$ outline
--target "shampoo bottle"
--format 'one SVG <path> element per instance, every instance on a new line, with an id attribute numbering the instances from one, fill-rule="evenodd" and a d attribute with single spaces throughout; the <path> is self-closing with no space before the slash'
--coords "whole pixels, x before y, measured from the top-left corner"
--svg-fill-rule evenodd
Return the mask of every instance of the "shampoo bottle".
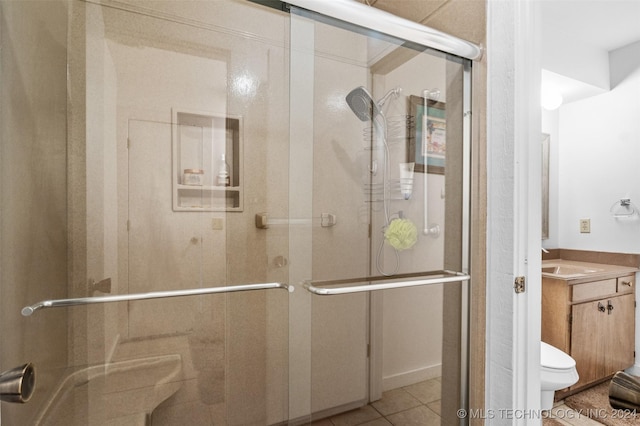
<path id="1" fill-rule="evenodd" d="M 230 186 L 230 169 L 229 165 L 226 161 L 224 152 L 219 162 L 218 168 L 217 185 L 220 186 Z"/>

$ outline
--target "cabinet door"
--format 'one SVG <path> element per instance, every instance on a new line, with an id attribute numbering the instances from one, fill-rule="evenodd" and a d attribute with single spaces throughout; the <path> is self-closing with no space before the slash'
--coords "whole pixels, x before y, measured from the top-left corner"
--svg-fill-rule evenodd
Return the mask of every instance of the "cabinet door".
<path id="1" fill-rule="evenodd" d="M 573 305 L 572 310 L 571 355 L 575 360 L 580 380 L 571 388 L 573 389 L 587 384 L 605 376 L 606 372 L 604 354 L 610 349 L 606 347 L 607 319 L 606 300 L 597 301 Z"/>
<path id="2" fill-rule="evenodd" d="M 635 329 L 635 294 L 626 294 L 626 295 L 613 298 L 607 300 L 607 328 L 606 332 L 607 344 L 604 354 L 605 361 L 606 375 L 613 374 L 618 371 L 629 367 L 634 363 Z"/>

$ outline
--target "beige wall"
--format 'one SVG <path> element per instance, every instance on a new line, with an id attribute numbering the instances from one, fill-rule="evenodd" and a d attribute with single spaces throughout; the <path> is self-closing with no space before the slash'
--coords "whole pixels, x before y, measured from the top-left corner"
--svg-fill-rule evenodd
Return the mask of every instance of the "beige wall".
<path id="1" fill-rule="evenodd" d="M 363 124 L 349 109 L 344 99 L 347 93 L 356 87 L 367 84 L 368 78 L 366 38 L 356 34 L 315 22 L 315 43 L 314 76 L 307 81 L 313 82 L 313 215 L 318 218 L 322 212 L 337 214 L 337 224 L 329 228 L 314 226 L 312 233 L 312 280 L 340 279 L 367 276 L 369 267 L 368 214 L 363 191 L 362 173 L 365 167 L 364 158 L 368 153 L 362 135 Z M 354 403 L 362 404 L 366 400 L 368 375 L 366 354 L 368 317 L 367 297 L 363 294 L 332 297 L 312 296 L 311 339 L 311 410 L 316 413 Z"/>
<path id="2" fill-rule="evenodd" d="M 216 2 L 220 7 L 200 4 L 172 11 L 173 4 L 158 4 L 147 16 L 101 8 L 105 25 L 105 39 L 99 61 L 104 63 L 104 88 L 113 87 L 112 108 L 96 118 L 98 123 L 113 122 L 117 130 L 116 139 L 105 143 L 117 145 L 119 260 L 118 286 L 131 293 L 162 290 L 267 282 L 272 274 L 286 282 L 286 274 L 271 266 L 276 255 L 286 255 L 286 243 L 281 230 L 267 231 L 254 227 L 254 214 L 263 211 L 287 217 L 287 150 L 275 135 L 284 135 L 288 120 L 286 91 L 282 91 L 288 72 L 283 49 L 283 19 L 242 4 Z M 279 330 L 287 327 L 287 295 L 266 295 L 260 292 L 129 304 L 126 310 L 121 309 L 118 357 L 148 356 L 151 344 L 155 351 L 178 351 L 183 357 L 186 379 L 180 391 L 155 414 L 158 419 L 179 416 L 197 421 L 201 411 L 226 414 L 229 425 L 281 421 L 285 415 L 287 382 L 273 370 L 282 367 L 288 342 Z M 177 212 L 172 210 L 172 125 L 173 110 L 206 114 L 239 116 L 242 120 L 244 174 L 242 180 L 244 210 L 240 212 Z M 219 22 L 235 23 L 233 16 L 240 15 L 270 23 L 257 28 L 257 41 L 248 40 L 231 30 L 217 31 Z M 254 92 L 243 93 L 236 85 L 243 76 L 254 80 Z M 169 12 L 175 21 L 167 23 L 153 16 Z M 222 219 L 223 230 L 212 229 L 213 218 Z M 276 39 L 271 39 L 274 26 L 281 28 Z M 197 25 L 187 25 L 193 17 L 197 17 Z"/>
<path id="3" fill-rule="evenodd" d="M 433 343 L 442 341 L 442 285 L 384 292 L 383 325 L 383 389 L 387 390 L 415 383 L 423 380 L 440 376 L 442 357 L 441 345 Z M 443 175 L 415 172 L 412 197 L 408 200 L 392 200 L 389 205 L 391 214 L 402 211 L 405 217 L 413 222 L 419 230 L 418 241 L 412 249 L 400 252 L 399 273 L 406 273 L 442 270 L 444 266 L 445 217 L 443 196 L 445 180 Z M 383 72 L 374 73 L 374 83 L 378 93 L 383 94 L 395 87 L 402 87 L 402 94 L 399 100 L 389 106 L 388 116 L 410 114 L 408 96 L 422 96 L 424 89 L 441 90 L 440 101 L 447 103 L 446 59 L 422 53 L 405 62 L 400 61 L 393 66 L 387 62 Z M 398 164 L 407 161 L 406 131 L 401 129 L 397 138 L 390 141 L 390 173 L 392 179 L 399 177 Z M 427 186 L 428 223 L 439 224 L 442 234 L 437 237 L 427 236 L 422 233 L 424 222 L 424 186 L 426 182 Z M 384 251 L 386 271 L 393 270 L 395 259 L 390 249 Z M 379 211 L 374 217 L 374 230 L 379 230 L 384 223 L 384 215 Z M 373 232 L 373 246 L 377 249 L 383 236 L 380 232 Z M 378 274 L 374 268 L 371 273 Z"/>
<path id="4" fill-rule="evenodd" d="M 10 424 L 30 424 L 37 408 L 43 403 L 44 391 L 53 387 L 67 362 L 66 314 L 64 310 L 39 313 L 31 317 L 24 317 L 19 313 L 23 307 L 44 299 L 67 297 L 67 259 L 66 124 L 66 57 L 67 9 L 63 3 L 1 2 L 2 77 L 0 89 L 2 134 L 0 155 L 1 187 L 1 246 L 2 262 L 0 266 L 2 340 L 0 358 L 2 371 L 31 362 L 36 366 L 38 389 L 30 403 L 30 410 L 3 403 L 2 412 L 3 422 Z"/>

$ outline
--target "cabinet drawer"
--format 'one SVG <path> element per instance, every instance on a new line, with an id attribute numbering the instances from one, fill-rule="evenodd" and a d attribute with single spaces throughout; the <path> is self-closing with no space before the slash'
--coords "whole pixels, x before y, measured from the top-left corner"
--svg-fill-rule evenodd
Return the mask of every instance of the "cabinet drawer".
<path id="1" fill-rule="evenodd" d="M 612 279 L 581 284 L 572 285 L 572 301 L 573 303 L 584 301 L 615 295 L 617 290 L 617 279 Z"/>
<path id="2" fill-rule="evenodd" d="M 634 292 L 635 284 L 635 275 L 628 276 L 622 277 L 617 278 L 617 291 L 619 294 L 632 293 Z"/>

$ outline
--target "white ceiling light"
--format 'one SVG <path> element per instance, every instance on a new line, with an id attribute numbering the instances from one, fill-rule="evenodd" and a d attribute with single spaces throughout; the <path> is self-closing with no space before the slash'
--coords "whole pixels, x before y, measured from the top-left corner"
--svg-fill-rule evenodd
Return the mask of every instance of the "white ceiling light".
<path id="1" fill-rule="evenodd" d="M 543 90 L 541 94 L 541 105 L 544 109 L 549 110 L 554 110 L 560 107 L 563 102 L 563 98 L 561 94 L 556 91 L 548 90 Z"/>
<path id="2" fill-rule="evenodd" d="M 545 107 L 546 103 L 544 100 L 548 97 L 556 99 L 556 104 L 558 101 L 558 95 L 564 99 L 560 102 L 564 105 L 579 100 L 605 93 L 607 90 L 578 80 L 543 69 L 542 68 L 541 81 L 541 106 Z"/>

